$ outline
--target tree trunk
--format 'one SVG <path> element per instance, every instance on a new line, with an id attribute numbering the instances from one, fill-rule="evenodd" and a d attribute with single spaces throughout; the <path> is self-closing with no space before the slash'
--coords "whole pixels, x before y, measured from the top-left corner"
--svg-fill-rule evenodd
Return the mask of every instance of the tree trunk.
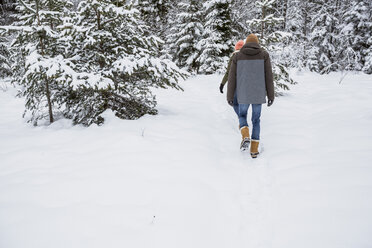
<path id="1" fill-rule="evenodd" d="M 54 121 L 53 113 L 52 108 L 51 98 L 50 97 L 49 82 L 50 81 L 46 80 L 46 94 L 48 103 L 49 117 L 50 123 L 53 123 Z"/>
<path id="2" fill-rule="evenodd" d="M 285 30 L 287 25 L 286 26 L 287 22 L 286 24 L 287 20 L 287 14 L 288 4 L 288 0 L 285 0 L 284 5 L 283 16 L 284 20 L 283 25 L 284 30 Z"/>
<path id="3" fill-rule="evenodd" d="M 264 23 L 265 15 L 266 15 L 265 11 L 265 7 L 262 7 L 262 15 L 261 30 L 261 35 L 260 39 L 263 39 L 264 37 L 264 30 L 265 28 Z"/>
<path id="4" fill-rule="evenodd" d="M 48 80 L 45 81 L 46 85 L 46 96 L 48 104 L 49 116 L 50 123 L 53 123 L 54 121 L 53 113 L 52 108 L 51 98 L 50 95 L 49 84 Z M 38 23 L 38 25 L 40 25 L 39 8 L 39 0 L 35 0 L 36 6 L 36 12 Z M 44 48 L 43 37 L 40 36 L 40 41 L 41 55 L 44 56 Z"/>
<path id="5" fill-rule="evenodd" d="M 306 2 L 304 6 L 301 6 L 305 8 L 302 9 L 303 17 L 303 33 L 302 31 L 303 37 L 307 38 L 305 37 L 307 37 L 308 20 L 308 11 L 310 11 L 309 7 L 307 3 Z"/>
<path id="6" fill-rule="evenodd" d="M 53 11 L 53 8 L 52 1 L 49 1 L 49 11 Z M 54 29 L 53 20 L 54 19 L 50 18 L 50 24 L 52 31 Z"/>
<path id="7" fill-rule="evenodd" d="M 100 13 L 96 8 L 95 10 L 97 18 L 97 29 L 100 30 L 101 28 L 101 17 Z"/>

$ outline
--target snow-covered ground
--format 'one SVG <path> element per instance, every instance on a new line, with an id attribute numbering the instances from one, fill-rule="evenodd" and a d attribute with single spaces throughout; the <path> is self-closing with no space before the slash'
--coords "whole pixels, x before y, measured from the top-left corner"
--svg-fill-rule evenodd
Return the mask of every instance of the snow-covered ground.
<path id="1" fill-rule="evenodd" d="M 277 98 L 272 107 L 264 107 L 261 122 L 261 140 L 264 151 L 256 161 L 239 151 L 240 136 L 236 117 L 231 107 L 226 104 L 225 96 L 218 92 L 221 75 L 199 76 L 182 83 L 185 92 L 162 90 L 157 93 L 160 113 L 156 116 L 146 116 L 136 121 L 122 121 L 107 113 L 107 123 L 101 127 L 72 126 L 68 120 L 61 120 L 50 126 L 33 127 L 22 120 L 23 100 L 14 98 L 15 90 L 10 88 L 7 92 L 0 92 L 0 248 L 7 248 L 200 248 L 254 248 L 258 247 L 289 248 L 357 248 L 372 247 L 372 76 L 349 74 L 339 85 L 340 73 L 323 76 L 310 73 L 297 73 L 293 75 L 299 83 L 283 97 Z"/>

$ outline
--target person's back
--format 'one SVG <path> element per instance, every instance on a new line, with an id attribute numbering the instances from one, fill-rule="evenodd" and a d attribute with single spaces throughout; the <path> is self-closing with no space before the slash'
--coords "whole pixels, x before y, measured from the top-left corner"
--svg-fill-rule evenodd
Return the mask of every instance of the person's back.
<path id="1" fill-rule="evenodd" d="M 247 112 L 250 104 L 252 107 L 252 120 L 253 126 L 251 150 L 252 157 L 257 157 L 260 131 L 260 117 L 262 104 L 266 102 L 266 95 L 268 98 L 268 107 L 273 103 L 275 97 L 271 64 L 269 55 L 265 50 L 261 48 L 255 35 L 252 34 L 248 36 L 246 43 L 240 51 L 234 56 L 230 70 L 229 75 L 227 94 L 227 100 L 230 105 L 233 103 L 235 93 L 236 93 L 239 106 L 239 125 L 241 129 L 242 137 L 241 150 L 247 150 L 250 143 L 249 130 L 247 120 Z"/>

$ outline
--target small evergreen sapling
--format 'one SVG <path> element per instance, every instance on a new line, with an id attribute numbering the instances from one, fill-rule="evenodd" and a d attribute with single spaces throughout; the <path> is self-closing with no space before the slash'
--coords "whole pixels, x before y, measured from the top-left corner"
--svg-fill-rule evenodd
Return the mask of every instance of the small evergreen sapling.
<path id="1" fill-rule="evenodd" d="M 102 113 L 107 110 L 113 111 L 117 117 L 124 119 L 136 119 L 146 114 L 157 114 L 155 97 L 152 93 L 153 88 L 170 88 L 182 89 L 178 84 L 178 80 L 186 76 L 173 62 L 159 57 L 159 44 L 161 40 L 154 35 L 144 35 L 148 27 L 140 21 L 139 11 L 131 6 L 127 5 L 119 7 L 114 3 L 118 1 L 108 1 L 86 0 L 79 4 L 77 14 L 70 20 L 71 24 L 66 24 L 64 28 L 64 35 L 68 41 L 69 53 L 76 74 L 70 96 L 66 104 L 67 108 L 65 116 L 72 118 L 75 124 L 90 125 L 94 123 L 99 124 L 103 123 Z"/>
<path id="2" fill-rule="evenodd" d="M 55 29 L 62 21 L 63 14 L 70 3 L 65 1 L 55 0 L 20 0 L 17 4 L 19 22 L 17 27 L 11 27 L 10 29 L 18 31 L 18 35 L 13 43 L 13 48 L 16 52 L 18 58 L 14 67 L 15 75 L 12 81 L 21 85 L 23 89 L 20 95 L 24 96 L 26 101 L 26 109 L 25 114 L 30 113 L 29 121 L 36 125 L 41 119 L 48 119 L 51 124 L 55 119 L 55 111 L 59 111 L 63 104 L 63 95 L 69 80 L 64 74 L 64 70 L 61 65 L 64 57 L 56 55 L 61 54 L 61 44 L 58 43 L 58 33 Z"/>

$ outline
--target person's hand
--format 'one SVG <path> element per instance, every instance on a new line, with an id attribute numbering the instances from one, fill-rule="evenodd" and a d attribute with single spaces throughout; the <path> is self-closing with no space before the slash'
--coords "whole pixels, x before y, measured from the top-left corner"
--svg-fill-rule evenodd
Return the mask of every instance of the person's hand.
<path id="1" fill-rule="evenodd" d="M 273 104 L 274 100 L 268 100 L 268 102 L 267 106 L 269 107 Z"/>
<path id="2" fill-rule="evenodd" d="M 222 95 L 223 93 L 223 91 L 224 85 L 222 84 L 220 84 L 219 88 Z"/>
<path id="3" fill-rule="evenodd" d="M 233 103 L 233 101 L 228 101 L 228 104 L 231 106 L 233 106 L 234 101 Z"/>

